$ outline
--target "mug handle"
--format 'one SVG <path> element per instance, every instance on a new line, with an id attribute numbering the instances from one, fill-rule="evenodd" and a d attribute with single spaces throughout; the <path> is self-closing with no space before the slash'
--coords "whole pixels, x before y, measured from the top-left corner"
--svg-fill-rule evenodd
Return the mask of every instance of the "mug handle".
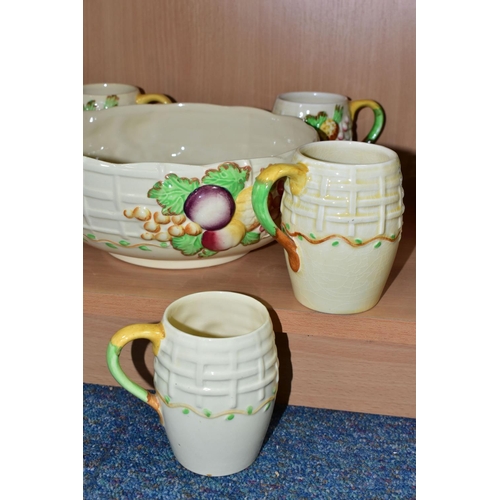
<path id="1" fill-rule="evenodd" d="M 115 333 L 111 339 L 107 349 L 107 361 L 108 367 L 112 375 L 115 379 L 122 387 L 142 401 L 148 404 L 160 414 L 160 404 L 156 396 L 132 381 L 126 376 L 121 367 L 119 362 L 119 358 L 122 348 L 128 343 L 137 339 L 145 339 L 150 341 L 153 345 L 153 351 L 156 357 L 159 351 L 161 340 L 165 337 L 165 333 L 162 323 L 156 324 L 135 324 L 124 327 Z"/>
<path id="2" fill-rule="evenodd" d="M 284 177 L 288 177 L 291 191 L 293 195 L 297 195 L 304 189 L 307 179 L 308 167 L 302 163 L 296 164 L 276 164 L 270 165 L 261 172 L 256 179 L 252 191 L 252 205 L 257 218 L 266 231 L 284 248 L 288 255 L 290 267 L 296 273 L 300 267 L 300 260 L 295 242 L 279 228 L 277 226 L 270 215 L 267 200 L 271 189 L 274 183 L 279 179 Z"/>
<path id="3" fill-rule="evenodd" d="M 169 104 L 173 102 L 166 96 L 161 94 L 138 94 L 136 98 L 136 104 L 146 104 L 152 102 L 157 102 L 165 104 Z"/>
<path id="4" fill-rule="evenodd" d="M 355 121 L 355 117 L 358 111 L 364 108 L 369 108 L 373 110 L 374 116 L 374 122 L 370 131 L 363 142 L 374 143 L 380 135 L 383 129 L 385 122 L 385 114 L 381 105 L 375 101 L 367 99 L 363 100 L 349 101 L 349 109 L 353 122 Z"/>

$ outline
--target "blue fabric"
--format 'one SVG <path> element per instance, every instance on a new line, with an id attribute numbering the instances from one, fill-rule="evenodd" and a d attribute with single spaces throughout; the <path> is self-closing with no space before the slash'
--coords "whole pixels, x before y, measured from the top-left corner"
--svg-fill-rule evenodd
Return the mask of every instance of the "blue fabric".
<path id="1" fill-rule="evenodd" d="M 203 477 L 184 469 L 173 456 L 164 430 L 155 411 L 121 388 L 87 384 L 83 384 L 84 418 L 83 439 L 84 461 L 84 500 L 127 499 L 133 500 L 146 499 L 306 499 L 416 499 L 416 419 L 411 419 L 291 406 L 276 406 L 268 433 L 261 452 L 254 464 L 242 472 L 224 477 Z"/>

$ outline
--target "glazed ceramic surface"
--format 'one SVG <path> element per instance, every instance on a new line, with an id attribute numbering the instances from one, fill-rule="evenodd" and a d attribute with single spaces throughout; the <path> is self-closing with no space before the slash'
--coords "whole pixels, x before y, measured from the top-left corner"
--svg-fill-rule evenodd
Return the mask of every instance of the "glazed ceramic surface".
<path id="1" fill-rule="evenodd" d="M 183 466 L 198 474 L 216 476 L 232 474 L 247 468 L 258 456 L 271 418 L 278 386 L 278 361 L 273 329 L 268 311 L 259 301 L 245 295 L 229 292 L 203 292 L 179 298 L 167 308 L 160 324 L 130 325 L 117 332 L 112 338 L 107 352 L 108 366 L 113 376 L 123 387 L 156 410 L 164 426 L 174 455 Z M 126 377 L 119 365 L 119 355 L 123 346 L 139 337 L 152 341 L 155 357 L 154 366 L 154 385 L 157 392 L 153 395 Z"/>
<path id="2" fill-rule="evenodd" d="M 118 106 L 125 106 L 137 104 L 144 104 L 153 102 L 157 102 L 167 104 L 172 102 L 167 96 L 160 94 L 143 94 L 138 87 L 129 84 L 109 83 L 83 84 L 83 111 L 95 111 L 107 109 Z"/>
<path id="3" fill-rule="evenodd" d="M 403 207 L 402 177 L 399 159 L 396 153 L 385 147 L 358 142 L 325 141 L 301 147 L 293 156 L 293 164 L 271 165 L 259 175 L 254 186 L 252 200 L 258 219 L 285 249 L 288 269 L 295 298 L 307 307 L 324 313 L 348 314 L 361 312 L 372 308 L 379 301 L 394 261 L 401 236 Z M 272 184 L 282 177 L 287 177 L 282 202 L 282 227 L 278 228 L 268 214 L 265 201 Z"/>
<path id="4" fill-rule="evenodd" d="M 352 140 L 352 128 L 358 111 L 364 108 L 372 108 L 374 115 L 374 123 L 364 142 L 375 142 L 381 134 L 385 120 L 385 114 L 380 104 L 369 99 L 351 101 L 345 96 L 337 94 L 321 92 L 291 92 L 282 94 L 276 98 L 273 109 L 274 114 L 295 116 L 301 118 L 307 123 L 318 130 L 324 140 Z"/>
<path id="5" fill-rule="evenodd" d="M 315 129 L 295 118 L 276 115 L 260 109 L 199 104 L 171 104 L 167 106 L 129 106 L 110 109 L 105 112 L 83 112 L 83 187 L 84 191 L 83 218 L 84 241 L 122 260 L 144 266 L 169 269 L 206 267 L 225 263 L 243 256 L 250 251 L 270 243 L 272 239 L 259 223 L 252 209 L 251 192 L 255 177 L 270 164 L 290 161 L 294 150 L 301 145 L 319 140 Z M 275 217 L 279 216 L 280 193 L 275 188 L 270 201 L 270 208 Z"/>

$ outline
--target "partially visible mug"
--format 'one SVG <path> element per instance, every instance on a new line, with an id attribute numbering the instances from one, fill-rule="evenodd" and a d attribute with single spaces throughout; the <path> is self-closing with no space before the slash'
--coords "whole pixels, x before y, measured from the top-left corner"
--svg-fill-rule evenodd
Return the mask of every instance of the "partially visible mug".
<path id="1" fill-rule="evenodd" d="M 83 111 L 93 111 L 106 109 L 117 106 L 140 104 L 144 104 L 154 102 L 168 104 L 172 102 L 168 97 L 162 94 L 143 94 L 138 87 L 129 84 L 109 83 L 97 83 L 83 85 Z"/>
<path id="2" fill-rule="evenodd" d="M 402 177 L 399 158 L 395 152 L 385 147 L 361 142 L 322 141 L 298 148 L 292 158 L 293 164 L 273 164 L 263 170 L 256 179 L 252 191 L 252 203 L 256 216 L 266 231 L 284 247 L 293 292 L 298 301 L 307 307 L 321 312 L 337 314 L 349 314 L 363 312 L 375 306 L 380 298 L 392 267 L 401 237 L 403 206 Z M 277 227 L 269 213 L 267 200 L 269 191 L 277 180 L 286 177 L 281 205 L 281 228 Z"/>
<path id="3" fill-rule="evenodd" d="M 367 99 L 359 100 L 350 100 L 345 96 L 333 93 L 319 92 L 291 92 L 281 94 L 276 98 L 272 112 L 276 114 L 295 116 L 301 118 L 310 125 L 316 128 L 324 140 L 352 140 L 352 130 L 353 124 L 356 120 L 358 111 L 364 108 L 372 108 L 374 115 L 374 122 L 364 142 L 375 142 L 381 134 L 385 121 L 385 116 L 382 106 L 375 101 Z"/>
<path id="4" fill-rule="evenodd" d="M 274 333 L 270 316 L 265 306 L 255 299 L 239 293 L 210 291 L 185 296 L 168 305 L 160 323 L 131 325 L 121 329 L 112 337 L 107 350 L 108 369 L 121 386 L 156 410 L 164 427 L 174 455 L 185 468 L 201 475 L 220 476 L 236 473 L 250 466 L 258 456 L 272 415 L 278 386 L 278 361 Z M 148 339 L 153 345 L 155 395 L 130 380 L 120 368 L 119 358 L 122 347 L 135 339 Z"/>

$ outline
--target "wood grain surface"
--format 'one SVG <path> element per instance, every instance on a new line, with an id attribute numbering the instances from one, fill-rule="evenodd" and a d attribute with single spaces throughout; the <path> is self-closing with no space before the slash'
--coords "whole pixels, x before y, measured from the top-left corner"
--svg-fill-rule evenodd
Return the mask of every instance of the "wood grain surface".
<path id="1" fill-rule="evenodd" d="M 165 93 L 178 102 L 202 102 L 218 104 L 251 106 L 270 110 L 278 93 L 293 91 L 322 91 L 342 94 L 354 99 L 374 99 L 383 105 L 387 118 L 386 125 L 378 143 L 415 154 L 416 83 L 415 14 L 415 0 L 254 0 L 250 1 L 236 0 L 83 0 L 84 41 L 83 46 L 84 83 L 115 82 L 135 84 L 149 93 Z M 373 115 L 370 110 L 361 110 L 358 121 L 358 137 L 362 139 L 369 130 Z"/>

